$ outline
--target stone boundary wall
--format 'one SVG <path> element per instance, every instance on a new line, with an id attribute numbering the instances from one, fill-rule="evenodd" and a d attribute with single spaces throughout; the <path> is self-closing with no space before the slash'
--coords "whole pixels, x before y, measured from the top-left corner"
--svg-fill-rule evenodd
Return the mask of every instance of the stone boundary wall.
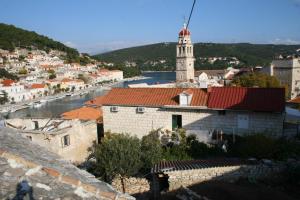
<path id="1" fill-rule="evenodd" d="M 41 166 L 38 164 L 31 161 L 29 161 L 19 156 L 6 151 L 4 149 L 0 149 L 0 157 L 7 159 L 13 160 L 23 165 L 27 168 L 32 169 L 38 169 L 42 171 L 48 175 L 59 180 L 61 182 L 65 184 L 67 184 L 73 187 L 80 187 L 87 192 L 92 194 L 96 197 L 100 199 L 109 200 L 133 200 L 136 199 L 126 194 L 119 193 L 115 192 L 108 192 L 102 191 L 98 188 L 88 183 L 84 183 L 74 177 L 68 176 L 63 174 L 56 170 L 55 169 Z"/>
<path id="2" fill-rule="evenodd" d="M 245 165 L 229 166 L 209 168 L 201 169 L 187 170 L 164 172 L 164 174 L 169 176 L 169 189 L 170 191 L 178 189 L 181 187 L 187 187 L 199 183 L 206 181 L 216 180 L 220 180 L 224 181 L 233 182 L 237 181 L 240 178 L 244 178 L 253 179 L 253 180 L 265 177 L 269 175 L 277 173 L 282 171 L 285 169 L 285 165 L 279 164 L 272 164 L 268 165 L 264 164 L 259 164 L 257 165 Z"/>
<path id="3" fill-rule="evenodd" d="M 128 178 L 125 178 L 124 181 L 125 188 L 125 192 L 131 195 L 136 194 L 147 192 L 151 191 L 150 190 L 150 184 L 147 179 L 143 178 L 139 178 L 132 177 Z M 122 192 L 123 192 L 123 188 L 122 185 L 120 177 L 116 178 L 112 181 L 112 185 L 117 191 Z"/>

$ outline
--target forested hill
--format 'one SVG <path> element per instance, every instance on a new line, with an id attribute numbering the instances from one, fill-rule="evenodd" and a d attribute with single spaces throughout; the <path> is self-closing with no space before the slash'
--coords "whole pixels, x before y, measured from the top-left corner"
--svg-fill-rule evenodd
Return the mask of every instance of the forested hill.
<path id="1" fill-rule="evenodd" d="M 49 51 L 50 49 L 59 50 L 67 53 L 68 57 L 68 59 L 72 60 L 73 59 L 77 59 L 79 55 L 78 51 L 76 49 L 70 48 L 61 43 L 49 38 L 45 36 L 40 35 L 32 31 L 28 31 L 14 26 L 1 23 L 0 24 L 0 49 L 10 50 L 10 51 L 14 50 L 15 47 L 32 48 L 33 47 L 42 50 Z"/>
<path id="2" fill-rule="evenodd" d="M 228 67 L 228 63 L 220 61 L 212 64 L 203 60 L 203 58 L 216 57 L 236 57 L 240 62 L 239 66 L 262 66 L 269 65 L 273 58 L 278 55 L 289 55 L 297 53 L 296 50 L 300 49 L 300 45 L 294 45 L 250 44 L 246 43 L 228 44 L 202 43 L 194 44 L 194 52 L 196 60 L 195 68 L 209 69 L 216 68 L 223 68 Z M 123 49 L 97 55 L 93 58 L 108 62 L 122 63 L 129 62 L 135 62 L 140 65 L 142 70 L 173 70 L 175 66 L 176 47 L 176 43 L 158 43 L 160 44 L 155 44 L 136 47 Z M 158 61 L 161 60 L 167 60 L 163 65 L 151 65 L 149 61 Z"/>

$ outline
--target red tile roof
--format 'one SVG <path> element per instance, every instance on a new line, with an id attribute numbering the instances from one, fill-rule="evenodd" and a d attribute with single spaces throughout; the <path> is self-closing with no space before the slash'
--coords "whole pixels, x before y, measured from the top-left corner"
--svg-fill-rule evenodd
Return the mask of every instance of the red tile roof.
<path id="1" fill-rule="evenodd" d="M 85 102 L 85 105 L 90 106 L 100 106 L 98 107 L 102 106 L 103 103 L 106 96 L 98 96 L 100 97 L 96 97 L 96 98 Z"/>
<path id="2" fill-rule="evenodd" d="M 72 82 L 74 80 L 67 78 L 65 78 L 60 81 L 62 82 Z"/>
<path id="3" fill-rule="evenodd" d="M 84 107 L 77 109 L 66 112 L 61 115 L 64 119 L 72 119 L 89 120 L 98 120 L 102 118 L 103 114 L 102 115 L 102 110 L 94 108 L 88 107 Z"/>
<path id="4" fill-rule="evenodd" d="M 45 88 L 45 84 L 32 84 L 31 87 L 31 89 L 38 89 Z"/>
<path id="5" fill-rule="evenodd" d="M 287 102 L 294 103 L 300 104 L 300 96 L 298 97 L 297 97 Z"/>
<path id="6" fill-rule="evenodd" d="M 10 79 L 6 79 L 2 81 L 3 86 L 11 86 L 14 82 L 14 81 Z"/>
<path id="7" fill-rule="evenodd" d="M 156 106 L 175 105 L 179 105 L 179 94 L 187 90 L 183 88 L 114 88 L 106 95 L 102 102 L 103 105 L 124 105 L 147 106 Z M 188 89 L 193 92 L 193 97 L 191 102 L 191 106 L 207 106 L 207 94 L 204 90 L 200 89 Z"/>
<path id="8" fill-rule="evenodd" d="M 220 109 L 253 111 L 272 112 L 280 112 L 284 111 L 285 103 L 285 92 L 284 88 L 252 88 L 230 87 L 216 87 L 211 89 L 207 94 L 206 90 L 190 88 L 192 89 L 176 88 L 114 88 L 104 97 L 100 97 L 93 102 L 91 101 L 85 103 L 88 105 L 117 105 L 140 106 L 156 106 L 179 105 L 179 94 L 186 92 L 193 94 L 191 106 L 206 106 L 211 109 Z"/>
<path id="9" fill-rule="evenodd" d="M 208 103 L 208 107 L 214 109 L 223 109 L 240 110 L 263 111 L 267 111 L 280 112 L 284 111 L 285 105 L 285 88 L 252 88 L 230 87 L 225 87 L 223 88 L 212 88 L 209 97 Z"/>

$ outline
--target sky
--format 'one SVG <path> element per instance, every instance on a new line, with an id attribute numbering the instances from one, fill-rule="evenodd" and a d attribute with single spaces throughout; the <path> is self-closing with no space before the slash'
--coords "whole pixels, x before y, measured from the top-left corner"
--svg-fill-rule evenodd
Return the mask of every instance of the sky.
<path id="1" fill-rule="evenodd" d="M 188 18 L 193 0 L 0 0 L 0 22 L 9 24 L 44 35 L 61 42 L 82 52 L 93 54 L 128 47 L 161 42 L 177 42 L 178 33 L 183 26 L 184 18 Z M 236 42 L 287 44 L 300 44 L 300 0 L 197 0 L 189 28 L 192 34 L 192 42 L 238 43 Z"/>

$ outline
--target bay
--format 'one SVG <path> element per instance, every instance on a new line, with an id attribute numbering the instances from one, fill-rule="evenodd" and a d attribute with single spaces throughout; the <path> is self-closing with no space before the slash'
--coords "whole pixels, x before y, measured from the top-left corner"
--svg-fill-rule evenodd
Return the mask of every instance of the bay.
<path id="1" fill-rule="evenodd" d="M 10 113 L 5 117 L 10 118 L 59 118 L 62 113 L 84 106 L 84 103 L 98 96 L 104 95 L 108 92 L 101 88 L 97 88 L 97 90 L 93 91 L 88 94 L 81 96 L 66 97 L 62 99 L 60 99 L 50 102 L 45 103 L 39 108 L 29 108 L 17 111 L 13 113 Z M 113 87 L 128 87 L 129 84 L 134 84 L 145 83 L 149 84 L 166 83 L 174 82 L 176 78 L 175 72 L 147 72 L 142 74 L 146 79 L 127 81 L 115 84 Z"/>

